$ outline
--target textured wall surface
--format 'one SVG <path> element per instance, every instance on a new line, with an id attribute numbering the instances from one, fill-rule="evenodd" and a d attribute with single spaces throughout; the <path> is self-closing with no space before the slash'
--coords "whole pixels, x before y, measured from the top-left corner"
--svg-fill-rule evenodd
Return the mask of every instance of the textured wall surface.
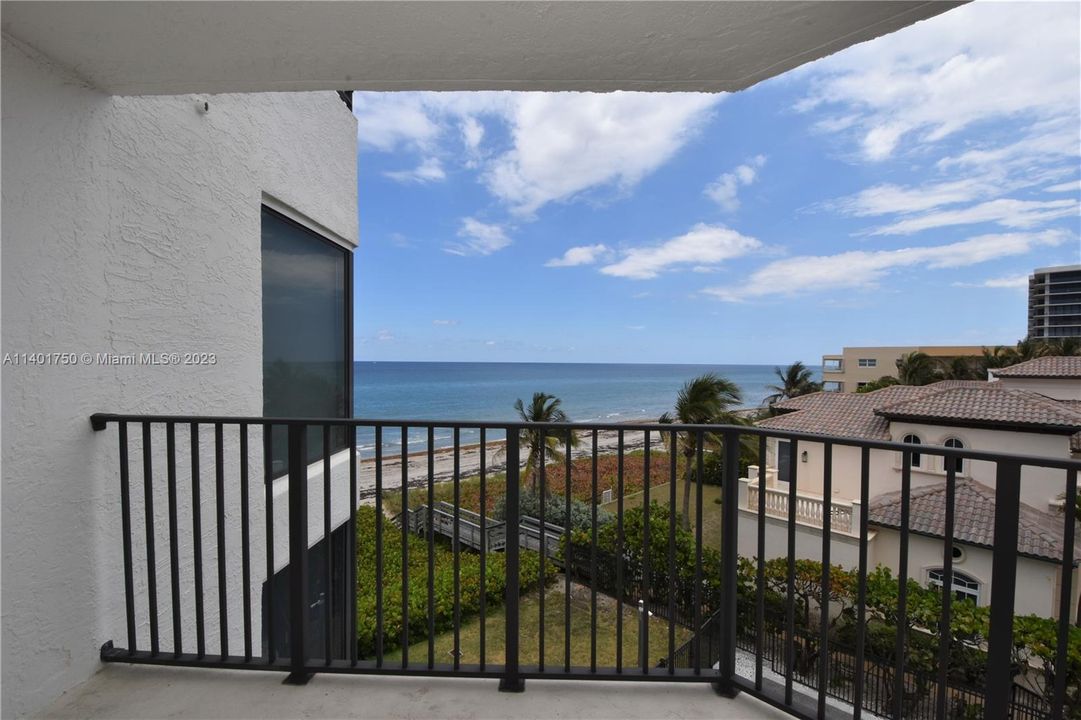
<path id="1" fill-rule="evenodd" d="M 334 93 L 205 96 L 211 110 L 199 113 L 194 96 L 110 97 L 84 85 L 78 78 L 5 36 L 3 44 L 3 141 L 2 352 L 214 352 L 214 366 L 167 367 L 86 365 L 3 367 L 3 716 L 25 715 L 96 671 L 98 648 L 107 639 L 124 640 L 116 429 L 93 433 L 87 418 L 92 412 L 262 414 L 260 204 L 266 193 L 353 243 L 356 239 L 355 120 Z M 202 508 L 209 623 L 216 623 L 213 473 L 204 469 Z M 162 439 L 154 432 L 158 592 L 168 595 Z M 226 436 L 228 557 L 238 552 L 235 428 Z M 143 529 L 139 428 L 132 428 L 133 523 L 137 536 Z M 179 461 L 181 545 L 191 546 L 188 466 L 185 453 Z M 203 427 L 200 455 L 205 469 L 213 466 L 213 428 Z M 184 613 L 190 612 L 190 557 L 181 556 Z M 145 557 L 136 546 L 136 591 L 147 583 Z M 236 644 L 240 612 L 229 612 L 229 639 Z M 167 602 L 159 610 L 164 636 L 170 637 Z M 139 633 L 146 632 L 146 604 L 140 607 Z M 230 604 L 239 603 L 239 585 L 230 585 Z M 178 431 L 178 447 L 187 448 L 187 430 Z"/>

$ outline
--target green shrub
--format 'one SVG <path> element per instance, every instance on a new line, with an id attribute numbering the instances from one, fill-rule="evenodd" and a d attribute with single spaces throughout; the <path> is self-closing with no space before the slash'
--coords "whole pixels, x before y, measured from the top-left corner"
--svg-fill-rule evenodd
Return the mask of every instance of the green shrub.
<path id="1" fill-rule="evenodd" d="M 383 523 L 383 574 L 376 578 L 376 514 L 374 508 L 366 506 L 357 510 L 357 606 L 356 611 L 358 654 L 362 657 L 374 656 L 376 648 L 376 587 L 382 587 L 383 630 L 383 651 L 388 652 L 401 646 L 402 620 L 402 530 L 385 519 Z M 428 541 L 421 536 L 408 535 L 408 581 L 409 642 L 414 642 L 426 638 L 428 629 Z M 454 628 L 454 593 L 453 554 L 444 542 L 436 542 L 435 547 L 434 604 L 435 631 L 438 635 Z M 460 610 L 463 619 L 479 612 L 481 567 L 480 555 L 463 548 L 459 554 Z M 484 570 L 486 603 L 492 607 L 503 604 L 506 578 L 504 554 L 492 552 L 487 554 Z M 527 592 L 539 584 L 540 565 L 538 553 L 522 549 L 520 555 L 519 574 L 520 592 Z M 555 568 L 549 563 L 546 567 L 546 582 L 555 576 Z"/>
<path id="2" fill-rule="evenodd" d="M 592 526 L 592 504 L 572 498 L 571 503 L 570 524 L 573 530 L 589 531 Z M 545 504 L 545 522 L 560 526 L 566 527 L 565 517 L 566 505 L 564 496 L 550 493 Z M 521 515 L 537 518 L 540 516 L 540 501 L 539 494 L 531 490 L 523 490 L 520 496 L 519 506 Z M 505 496 L 501 496 L 496 502 L 492 516 L 497 520 L 504 520 L 506 511 Z M 612 514 L 598 506 L 597 511 L 597 527 L 608 525 L 612 520 Z"/>
<path id="3" fill-rule="evenodd" d="M 649 600 L 667 605 L 670 596 L 674 601 L 678 612 L 686 618 L 693 617 L 696 582 L 696 541 L 693 533 L 682 528 L 676 518 L 673 573 L 669 571 L 668 542 L 670 528 L 668 507 L 651 502 L 649 514 L 650 537 L 648 590 Z M 576 529 L 571 535 L 570 559 L 573 573 L 594 585 L 598 590 L 613 595 L 617 594 L 618 581 L 616 560 L 619 556 L 619 527 L 613 522 L 598 530 L 596 574 L 592 579 L 591 532 Z M 645 595 L 644 508 L 638 507 L 624 511 L 622 527 L 622 585 L 625 598 L 632 599 Z M 719 608 L 721 580 L 719 553 L 713 548 L 702 546 L 701 613 L 704 618 Z M 561 541 L 560 558 L 567 553 L 565 537 Z"/>

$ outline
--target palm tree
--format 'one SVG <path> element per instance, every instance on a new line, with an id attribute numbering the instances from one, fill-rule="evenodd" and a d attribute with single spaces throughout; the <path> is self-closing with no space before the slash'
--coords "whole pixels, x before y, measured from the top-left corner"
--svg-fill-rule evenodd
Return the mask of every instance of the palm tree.
<path id="1" fill-rule="evenodd" d="M 531 481 L 531 490 L 536 493 L 536 476 L 546 458 L 559 463 L 565 457 L 559 447 L 567 445 L 567 433 L 557 434 L 550 430 L 532 429 L 523 429 L 520 433 L 520 444 L 528 449 L 525 473 L 523 479 Z M 521 420 L 530 423 L 566 423 L 571 421 L 561 407 L 561 400 L 555 396 L 540 392 L 533 393 L 532 402 L 526 407 L 521 399 L 517 399 L 514 406 Z M 578 445 L 577 435 L 573 431 L 569 434 L 571 447 Z M 569 477 L 567 483 L 569 492 Z"/>
<path id="2" fill-rule="evenodd" d="M 933 358 L 923 352 L 916 351 L 906 354 L 897 360 L 898 377 L 900 384 L 921 386 L 929 384 L 938 379 L 938 369 Z"/>
<path id="3" fill-rule="evenodd" d="M 702 424 L 715 424 L 719 423 L 736 424 L 741 422 L 731 409 L 742 403 L 742 395 L 738 386 L 730 380 L 712 373 L 707 373 L 684 384 L 678 393 L 673 413 L 665 413 L 659 418 L 659 423 Z M 694 461 L 698 451 L 698 432 L 675 433 L 685 462 L 685 472 L 682 505 L 682 526 L 689 530 L 690 485 L 696 476 Z M 719 446 L 718 438 L 710 433 L 703 433 L 703 445 Z"/>
<path id="4" fill-rule="evenodd" d="M 942 374 L 945 379 L 960 380 L 982 380 L 986 379 L 986 373 L 981 373 L 980 359 L 969 357 L 959 356 L 950 359 L 944 368 Z"/>
<path id="5" fill-rule="evenodd" d="M 767 389 L 775 391 L 765 399 L 766 404 L 771 405 L 782 400 L 820 391 L 823 385 L 813 380 L 813 372 L 804 365 L 802 361 L 797 361 L 783 369 L 775 367 L 774 371 L 780 381 L 780 385 L 770 385 Z"/>
<path id="6" fill-rule="evenodd" d="M 1011 347 L 999 345 L 991 349 L 984 347 L 983 352 L 982 364 L 985 370 L 1005 367 L 1015 364 L 1020 361 L 1017 350 Z"/>

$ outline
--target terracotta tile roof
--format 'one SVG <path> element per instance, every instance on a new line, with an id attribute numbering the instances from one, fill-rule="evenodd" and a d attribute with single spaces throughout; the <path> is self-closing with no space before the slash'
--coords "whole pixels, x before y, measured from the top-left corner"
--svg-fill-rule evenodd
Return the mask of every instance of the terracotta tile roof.
<path id="1" fill-rule="evenodd" d="M 772 429 L 879 440 L 890 440 L 889 421 L 902 419 L 927 422 L 986 425 L 1051 430 L 1081 430 L 1081 401 L 1060 401 L 1029 391 L 1005 388 L 997 382 L 948 380 L 924 386 L 892 386 L 868 393 L 819 392 L 776 403 L 773 407 L 784 414 L 758 421 L 758 425 Z"/>
<path id="2" fill-rule="evenodd" d="M 954 539 L 962 543 L 992 548 L 994 544 L 995 493 L 992 488 L 967 478 L 959 478 L 956 482 Z M 1061 561 L 1063 555 L 1065 522 L 1063 515 L 1039 510 L 1022 502 L 1019 509 L 1018 552 L 1026 556 Z M 910 531 L 940 537 L 944 537 L 946 499 L 945 486 L 944 482 L 912 489 L 910 493 Z M 883 527 L 900 528 L 901 510 L 901 492 L 880 494 L 871 499 L 868 509 L 869 522 Z M 1081 540 L 1073 557 L 1081 559 Z"/>
<path id="3" fill-rule="evenodd" d="M 1050 356 L 1046 357 L 1040 357 L 1004 368 L 990 370 L 996 377 L 1005 378 L 1076 378 L 1081 379 L 1081 356 Z"/>
<path id="4" fill-rule="evenodd" d="M 998 383 L 984 383 L 982 387 L 948 387 L 921 396 L 876 407 L 875 414 L 891 419 L 907 419 L 942 422 L 953 421 L 960 423 L 983 423 L 1016 427 L 1031 427 L 1081 430 L 1081 413 L 1069 404 L 1029 391 L 1001 388 Z"/>
<path id="5" fill-rule="evenodd" d="M 988 385 L 982 381 L 944 381 L 926 386 L 895 385 L 868 393 L 819 392 L 778 402 L 772 407 L 786 413 L 758 421 L 759 426 L 782 430 L 881 440 L 890 440 L 888 419 L 875 414 L 876 408 L 901 401 L 914 399 L 940 390 L 944 388 Z"/>

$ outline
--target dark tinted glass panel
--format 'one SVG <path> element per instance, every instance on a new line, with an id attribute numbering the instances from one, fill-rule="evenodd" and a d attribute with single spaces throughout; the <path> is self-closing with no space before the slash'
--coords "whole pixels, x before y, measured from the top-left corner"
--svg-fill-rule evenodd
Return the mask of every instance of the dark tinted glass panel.
<path id="1" fill-rule="evenodd" d="M 262 255 L 264 415 L 271 417 L 349 417 L 348 331 L 347 320 L 349 253 L 320 236 L 265 207 L 262 212 Z M 322 457 L 322 431 L 317 427 L 310 430 L 308 440 L 308 461 Z M 286 427 L 275 427 L 274 457 L 287 458 Z M 331 450 L 344 448 L 346 434 L 343 428 L 331 428 Z M 285 472 L 285 463 L 275 460 L 275 472 Z"/>

